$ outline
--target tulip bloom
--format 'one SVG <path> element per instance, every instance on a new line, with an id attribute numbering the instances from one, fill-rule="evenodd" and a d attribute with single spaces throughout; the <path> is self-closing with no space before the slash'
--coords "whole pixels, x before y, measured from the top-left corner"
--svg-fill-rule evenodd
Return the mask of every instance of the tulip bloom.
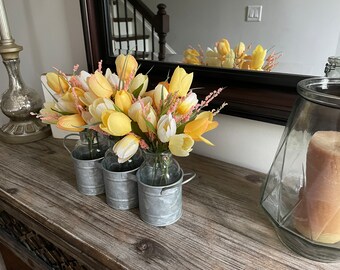
<path id="1" fill-rule="evenodd" d="M 89 107 L 89 111 L 93 118 L 94 118 L 94 122 L 99 123 L 97 122 L 101 122 L 101 117 L 103 112 L 107 110 L 115 110 L 113 101 L 107 98 L 97 98 Z"/>
<path id="2" fill-rule="evenodd" d="M 124 90 L 118 90 L 115 96 L 115 103 L 119 108 L 121 110 L 126 114 L 128 113 L 128 111 L 132 104 L 132 95 L 128 92 Z"/>
<path id="3" fill-rule="evenodd" d="M 116 69 L 118 76 L 121 80 L 126 81 L 133 77 L 135 72 L 136 72 L 138 65 L 138 64 L 135 58 L 131 55 L 126 55 L 120 54 L 116 59 L 115 63 L 116 65 Z"/>
<path id="4" fill-rule="evenodd" d="M 250 68 L 253 70 L 262 70 L 262 67 L 265 61 L 266 54 L 267 50 L 264 50 L 262 46 L 261 45 L 257 45 L 257 46 L 253 52 L 252 55 L 252 60 L 250 64 Z"/>
<path id="5" fill-rule="evenodd" d="M 67 92 L 70 86 L 69 85 L 66 79 L 62 76 L 54 72 L 50 72 L 46 74 L 47 83 L 50 88 L 55 92 L 59 94 Z"/>
<path id="6" fill-rule="evenodd" d="M 96 96 L 101 97 L 110 98 L 114 93 L 114 91 L 111 85 L 105 77 L 98 71 L 95 72 L 95 73 L 91 75 L 88 79 L 88 83 L 89 87 Z"/>
<path id="7" fill-rule="evenodd" d="M 184 58 L 183 62 L 187 64 L 199 65 L 202 64 L 200 58 L 200 54 L 196 49 L 192 49 L 188 48 L 190 49 L 185 50 L 183 54 L 184 54 Z"/>
<path id="8" fill-rule="evenodd" d="M 157 135 L 160 141 L 164 143 L 169 141 L 171 136 L 175 135 L 177 127 L 176 126 L 176 122 L 174 118 L 173 118 L 171 114 L 167 114 L 169 115 L 162 115 L 157 124 Z"/>
<path id="9" fill-rule="evenodd" d="M 188 156 L 191 151 L 192 151 L 192 147 L 194 143 L 194 141 L 189 135 L 185 134 L 178 134 L 171 137 L 169 143 L 169 149 L 173 155 L 183 157 Z"/>
<path id="10" fill-rule="evenodd" d="M 108 133 L 114 136 L 123 136 L 131 132 L 131 119 L 123 113 L 115 111 L 109 110 L 107 110 L 102 113 L 102 124 L 99 126 L 103 131 Z"/>
<path id="11" fill-rule="evenodd" d="M 120 80 L 118 76 L 116 75 L 118 74 L 112 73 L 112 71 L 108 68 L 107 68 L 105 73 L 105 77 L 114 89 L 117 90 L 119 89 L 119 84 Z"/>
<path id="12" fill-rule="evenodd" d="M 193 92 L 189 94 L 185 99 L 178 107 L 176 112 L 183 115 L 189 112 L 191 108 L 195 106 L 198 102 L 197 95 Z"/>
<path id="13" fill-rule="evenodd" d="M 193 73 L 187 74 L 186 71 L 178 66 L 175 70 L 171 78 L 171 79 L 169 87 L 169 93 L 174 93 L 172 94 L 178 93 L 176 94 L 180 97 L 186 96 L 186 95 L 189 90 L 193 80 Z"/>
<path id="14" fill-rule="evenodd" d="M 145 117 L 142 113 L 138 114 L 138 118 L 137 121 L 138 125 L 142 132 L 146 132 L 150 131 L 146 124 L 146 120 L 155 128 L 156 128 L 157 122 L 157 116 L 155 110 L 151 107 L 153 106 L 146 106 L 145 111 Z"/>
<path id="15" fill-rule="evenodd" d="M 225 55 L 229 54 L 230 50 L 231 52 L 229 41 L 225 39 L 222 39 L 217 42 L 217 50 L 220 55 Z"/>
<path id="16" fill-rule="evenodd" d="M 145 97 L 140 100 L 138 100 L 134 103 L 132 105 L 129 109 L 128 111 L 128 115 L 133 121 L 137 122 L 138 120 L 139 114 L 143 113 L 142 112 L 142 106 L 141 101 L 145 107 L 148 103 L 152 104 L 152 98 L 147 96 L 148 97 Z"/>
<path id="17" fill-rule="evenodd" d="M 147 75 L 144 75 L 140 73 L 132 80 L 130 85 L 129 88 L 129 92 L 135 96 L 136 98 L 136 96 L 134 93 L 137 89 L 141 87 L 142 88 L 139 93 L 138 96 L 143 96 L 146 91 L 148 86 L 148 82 L 149 80 Z"/>
<path id="18" fill-rule="evenodd" d="M 242 42 L 240 42 L 234 49 L 235 56 L 238 58 L 242 57 L 244 55 L 245 49 L 245 44 Z"/>
<path id="19" fill-rule="evenodd" d="M 203 135 L 202 134 L 216 128 L 218 126 L 218 122 L 216 121 L 212 121 L 213 119 L 213 113 L 209 111 L 208 111 L 200 113 L 193 121 L 192 121 L 186 124 L 185 128 L 184 129 L 184 133 L 190 136 L 195 141 L 202 141 L 209 145 L 213 145 L 210 141 L 201 136 Z"/>
<path id="20" fill-rule="evenodd" d="M 154 90 L 153 94 L 153 98 L 154 104 L 159 110 L 162 104 L 162 100 L 163 101 L 167 98 L 168 94 L 168 92 L 166 88 L 163 84 L 158 84 Z"/>
<path id="21" fill-rule="evenodd" d="M 82 70 L 78 76 L 77 77 L 78 81 L 81 83 L 82 89 L 83 89 L 88 92 L 89 91 L 90 91 L 89 87 L 87 83 L 87 79 L 91 76 L 88 72 Z"/>
<path id="22" fill-rule="evenodd" d="M 221 67 L 221 62 L 219 58 L 219 55 L 215 47 L 215 50 L 210 49 L 212 48 L 207 48 L 206 55 L 206 65 L 208 66 L 217 67 Z"/>
<path id="23" fill-rule="evenodd" d="M 119 163 L 123 163 L 130 159 L 137 151 L 139 147 L 139 141 L 141 140 L 132 134 L 129 134 L 115 144 L 113 148 L 114 153 L 118 156 L 118 161 Z"/>
<path id="24" fill-rule="evenodd" d="M 86 124 L 82 117 L 78 114 L 73 114 L 75 115 L 69 115 L 63 116 L 59 118 L 56 126 L 61 129 L 64 130 L 70 131 L 79 132 L 84 130 L 83 126 Z"/>

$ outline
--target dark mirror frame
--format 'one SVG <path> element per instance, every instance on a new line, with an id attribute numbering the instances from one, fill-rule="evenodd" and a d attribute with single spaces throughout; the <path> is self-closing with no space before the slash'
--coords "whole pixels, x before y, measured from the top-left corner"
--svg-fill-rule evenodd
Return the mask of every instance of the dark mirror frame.
<path id="1" fill-rule="evenodd" d="M 188 72 L 194 72 L 194 81 L 192 87 L 203 87 L 195 91 L 201 100 L 203 98 L 212 91 L 225 86 L 226 88 L 219 97 L 215 99 L 211 105 L 213 107 L 219 106 L 225 101 L 229 104 L 220 113 L 281 125 L 285 125 L 291 110 L 298 96 L 296 90 L 296 86 L 298 82 L 311 76 L 270 72 L 217 68 L 180 64 Z M 89 72 L 94 72 L 97 68 L 99 60 L 102 60 L 103 69 L 108 67 L 115 71 L 115 57 L 110 56 L 108 45 L 106 19 L 105 0 L 80 0 L 80 4 L 81 10 L 86 52 Z M 165 81 L 170 70 L 170 75 L 179 63 L 171 63 L 149 60 L 141 60 L 137 59 L 141 66 L 138 71 L 144 74 L 152 68 L 149 74 L 149 89 L 151 89 L 160 81 Z"/>

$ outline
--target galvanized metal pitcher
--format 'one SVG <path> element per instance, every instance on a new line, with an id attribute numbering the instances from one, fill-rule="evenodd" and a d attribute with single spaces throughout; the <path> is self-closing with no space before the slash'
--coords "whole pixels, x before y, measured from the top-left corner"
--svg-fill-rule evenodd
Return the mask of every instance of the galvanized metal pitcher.
<path id="1" fill-rule="evenodd" d="M 140 171 L 137 172 L 138 185 L 139 205 L 140 216 L 143 221 L 151 225 L 156 226 L 166 226 L 174 223 L 179 220 L 182 215 L 182 186 L 192 180 L 196 175 L 194 172 L 187 173 L 183 173 L 183 170 L 181 170 L 181 175 L 179 179 L 175 182 L 171 184 L 162 186 L 152 186 L 145 183 L 143 181 L 141 178 Z M 183 178 L 188 177 L 185 179 Z"/>
<path id="2" fill-rule="evenodd" d="M 79 134 L 73 133 L 65 136 L 63 141 L 65 149 L 69 152 L 73 160 L 76 176 L 77 186 L 77 190 L 81 193 L 87 195 L 96 195 L 104 193 L 105 190 L 102 171 L 101 162 L 103 160 L 105 151 L 106 149 L 101 146 L 91 145 L 90 150 L 89 149 L 89 145 L 85 143 L 80 143 L 85 135 L 82 133 Z M 77 142 L 76 147 L 71 151 L 66 145 L 66 140 L 72 136 L 76 136 L 80 137 L 80 142 Z"/>

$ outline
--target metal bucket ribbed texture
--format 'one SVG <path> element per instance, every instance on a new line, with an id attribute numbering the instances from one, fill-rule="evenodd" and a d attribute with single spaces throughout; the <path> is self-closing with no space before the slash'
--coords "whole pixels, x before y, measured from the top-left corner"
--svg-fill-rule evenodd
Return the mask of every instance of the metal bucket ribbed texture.
<path id="1" fill-rule="evenodd" d="M 81 193 L 87 195 L 96 195 L 101 194 L 105 192 L 104 185 L 102 169 L 101 164 L 103 157 L 91 160 L 81 160 L 74 157 L 72 152 L 72 156 L 76 175 L 77 185 L 77 190 Z"/>
<path id="2" fill-rule="evenodd" d="M 114 172 L 107 170 L 103 165 L 103 176 L 105 185 L 106 201 L 109 206 L 115 209 L 121 210 L 125 210 L 137 207 L 138 205 L 138 193 L 136 173 L 138 168 L 129 171 L 121 172 Z"/>
<path id="3" fill-rule="evenodd" d="M 180 179 L 174 183 L 169 185 L 163 186 L 151 186 L 144 183 L 140 180 L 139 174 L 137 171 L 138 186 L 139 206 L 140 216 L 143 221 L 151 225 L 156 226 L 166 226 L 175 223 L 181 217 L 182 213 L 182 190 L 183 172 L 182 170 Z"/>

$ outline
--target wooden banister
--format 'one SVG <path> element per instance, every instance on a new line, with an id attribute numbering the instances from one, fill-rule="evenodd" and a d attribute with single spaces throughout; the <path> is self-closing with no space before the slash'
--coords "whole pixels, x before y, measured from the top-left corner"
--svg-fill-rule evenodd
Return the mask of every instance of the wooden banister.
<path id="1" fill-rule="evenodd" d="M 123 4 L 124 9 L 121 13 L 117 7 L 117 12 L 120 18 L 115 19 L 115 22 L 118 22 L 118 32 L 115 37 L 112 35 L 109 8 L 109 0 L 80 0 L 80 4 L 82 19 L 88 66 L 88 70 L 92 72 L 96 70 L 100 59 L 105 62 L 105 58 L 112 53 L 110 49 L 114 40 L 120 45 L 124 42 L 127 42 L 127 50 L 132 49 L 129 47 L 134 47 L 136 51 L 136 56 L 139 52 L 143 57 L 149 53 L 152 57 L 155 52 L 154 37 L 154 33 L 157 33 L 159 39 L 158 60 L 164 60 L 166 51 L 166 37 L 169 30 L 169 16 L 165 12 L 166 5 L 162 4 L 157 5 L 159 11 L 155 15 L 151 9 L 140 0 L 116 0 L 114 4 L 118 6 Z M 129 34 L 127 30 L 126 35 L 121 33 L 120 22 L 124 22 L 128 31 L 128 22 L 134 19 L 134 26 L 135 34 Z M 146 30 L 146 21 L 151 25 L 151 46 L 152 50 L 149 52 L 145 51 L 146 45 L 145 39 L 149 36 Z M 136 10 L 142 17 L 142 33 L 137 35 L 136 16 Z M 128 18 L 127 2 L 132 5 L 133 9 L 132 14 L 132 18 Z M 141 39 L 142 34 L 144 38 L 143 45 L 143 50 L 140 50 L 137 40 Z M 129 41 L 135 41 L 135 46 L 130 46 Z M 104 16 L 97 16 L 101 14 Z"/>

